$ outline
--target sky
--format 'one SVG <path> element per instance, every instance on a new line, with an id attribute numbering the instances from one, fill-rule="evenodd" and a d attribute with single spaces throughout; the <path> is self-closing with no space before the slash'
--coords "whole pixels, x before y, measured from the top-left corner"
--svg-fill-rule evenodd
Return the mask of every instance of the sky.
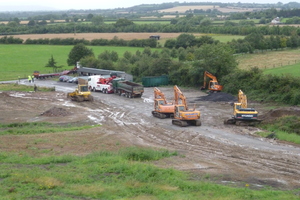
<path id="1" fill-rule="evenodd" d="M 76 0 L 75 1 L 61 0 L 0 0 L 0 11 L 21 11 L 44 10 L 64 10 L 77 9 L 75 10 L 83 9 L 85 10 L 90 9 L 94 10 L 95 9 L 110 9 L 135 6 L 135 5 L 148 4 L 158 4 L 172 2 L 218 2 L 227 3 L 229 2 L 234 3 L 238 2 L 245 3 L 268 3 L 273 4 L 279 2 L 285 3 L 292 2 L 298 2 L 295 0 L 283 0 L 279 1 L 273 0 L 219 0 L 211 1 L 207 0 L 199 1 L 191 0 L 193 1 L 180 1 L 176 0 L 172 1 L 164 0 L 84 0 L 80 1 Z"/>

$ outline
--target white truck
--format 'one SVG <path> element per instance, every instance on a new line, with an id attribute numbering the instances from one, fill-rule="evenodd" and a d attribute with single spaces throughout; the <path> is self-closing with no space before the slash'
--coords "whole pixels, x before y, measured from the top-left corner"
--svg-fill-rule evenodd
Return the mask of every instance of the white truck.
<path id="1" fill-rule="evenodd" d="M 107 93 L 113 93 L 113 90 L 112 83 L 105 81 L 102 80 L 106 80 L 112 78 L 110 75 L 93 75 L 88 77 L 88 86 L 89 90 L 94 92 L 99 91 L 103 93 L 109 94 Z"/>

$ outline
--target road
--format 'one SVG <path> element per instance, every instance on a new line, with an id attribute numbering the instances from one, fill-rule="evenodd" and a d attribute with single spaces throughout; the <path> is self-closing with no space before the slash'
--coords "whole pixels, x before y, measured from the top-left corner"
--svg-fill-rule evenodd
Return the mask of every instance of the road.
<path id="1" fill-rule="evenodd" d="M 181 170 L 189 171 L 202 176 L 206 174 L 210 174 L 219 177 L 219 180 L 233 182 L 245 182 L 257 187 L 261 185 L 266 185 L 274 187 L 291 189 L 300 187 L 300 147 L 296 145 L 280 142 L 276 140 L 258 137 L 254 133 L 261 130 L 254 127 L 241 127 L 224 125 L 223 120 L 231 116 L 232 108 L 228 102 L 211 102 L 198 100 L 200 96 L 207 95 L 199 90 L 185 89 L 181 89 L 183 93 L 191 103 L 189 106 L 195 105 L 196 109 L 201 111 L 201 116 L 202 126 L 198 127 L 180 127 L 172 125 L 171 119 L 160 119 L 152 117 L 151 113 L 153 106 L 153 88 L 146 88 L 142 98 L 136 98 L 130 99 L 113 94 L 104 94 L 97 92 L 92 93 L 96 101 L 102 102 L 106 106 L 102 108 L 96 108 L 97 112 L 91 112 L 89 116 L 90 120 L 97 119 L 97 123 L 110 123 L 112 130 L 118 130 L 136 145 L 137 143 L 154 147 L 165 148 L 176 151 L 185 156 L 175 159 L 168 159 L 161 161 L 157 161 L 155 164 L 162 167 L 172 167 Z M 56 91 L 67 92 L 75 91 L 76 85 L 69 83 L 59 82 L 48 80 L 36 80 L 35 85 L 40 86 L 55 87 Z M 173 98 L 173 87 L 161 87 L 162 92 L 164 92 L 168 100 Z M 256 109 L 262 109 L 264 105 L 256 105 Z M 26 80 L 22 80 L 20 84 L 29 84 Z"/>

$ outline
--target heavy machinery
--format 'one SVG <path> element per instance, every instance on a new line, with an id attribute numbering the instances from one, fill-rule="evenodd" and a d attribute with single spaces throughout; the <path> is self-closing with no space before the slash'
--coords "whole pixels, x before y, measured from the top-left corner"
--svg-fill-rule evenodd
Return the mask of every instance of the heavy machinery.
<path id="1" fill-rule="evenodd" d="M 114 93 L 118 94 L 119 96 L 123 95 L 128 98 L 139 97 L 141 97 L 144 91 L 144 86 L 138 83 L 133 82 L 131 81 L 127 81 L 121 78 L 116 78 L 112 80 L 112 82 Z"/>
<path id="2" fill-rule="evenodd" d="M 199 126 L 201 126 L 200 115 L 200 111 L 196 111 L 194 107 L 194 109 L 188 109 L 186 98 L 182 93 L 179 88 L 175 85 L 174 88 L 175 103 L 174 110 L 174 119 L 172 120 L 172 124 L 177 125 L 183 127 L 190 125 Z M 180 103 L 178 102 L 181 101 Z"/>
<path id="3" fill-rule="evenodd" d="M 174 116 L 175 107 L 173 103 L 169 103 L 167 102 L 164 94 L 156 87 L 154 87 L 154 110 L 152 111 L 152 115 L 155 117 L 162 119 L 167 118 L 173 118 Z"/>
<path id="4" fill-rule="evenodd" d="M 74 101 L 80 102 L 85 101 L 92 101 L 94 100 L 93 96 L 92 96 L 90 91 L 88 89 L 88 85 L 82 85 L 78 84 L 78 88 L 73 92 L 69 93 L 67 93 L 67 97 Z"/>
<path id="5" fill-rule="evenodd" d="M 238 102 L 233 104 L 233 114 L 232 118 L 224 120 L 224 124 L 234 124 L 240 126 L 255 126 L 255 125 L 260 123 L 262 121 L 258 119 L 258 112 L 253 108 L 248 108 L 247 102 L 247 98 L 245 94 L 244 94 L 242 90 L 239 90 L 238 95 Z"/>
<path id="6" fill-rule="evenodd" d="M 205 90 L 206 88 L 207 81 L 206 80 L 207 77 L 211 79 L 208 84 L 208 90 L 211 92 L 218 92 L 222 91 L 223 87 L 223 86 L 219 84 L 217 79 L 214 75 L 207 71 L 205 71 L 204 74 L 204 78 L 203 87 L 202 85 L 201 90 Z"/>

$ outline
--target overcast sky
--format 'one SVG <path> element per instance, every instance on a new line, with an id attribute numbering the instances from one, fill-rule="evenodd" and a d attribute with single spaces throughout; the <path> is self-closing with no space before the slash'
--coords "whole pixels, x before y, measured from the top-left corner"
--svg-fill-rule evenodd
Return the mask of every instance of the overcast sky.
<path id="1" fill-rule="evenodd" d="M 82 9 L 109 9 L 123 7 L 129 7 L 142 4 L 157 4 L 171 2 L 175 2 L 176 0 L 172 1 L 164 0 L 80 0 L 69 1 L 67 0 L 0 0 L 0 11 L 18 11 L 41 10 L 62 10 L 77 9 L 75 10 Z M 268 0 L 225 0 L 207 1 L 209 0 L 197 1 L 193 0 L 191 1 L 185 0 L 187 1 L 177 1 L 180 2 L 220 2 L 225 3 L 230 2 L 253 3 L 271 3 L 271 4 L 279 2 L 286 3 L 294 1 L 292 0 L 284 0 L 280 1 Z"/>

